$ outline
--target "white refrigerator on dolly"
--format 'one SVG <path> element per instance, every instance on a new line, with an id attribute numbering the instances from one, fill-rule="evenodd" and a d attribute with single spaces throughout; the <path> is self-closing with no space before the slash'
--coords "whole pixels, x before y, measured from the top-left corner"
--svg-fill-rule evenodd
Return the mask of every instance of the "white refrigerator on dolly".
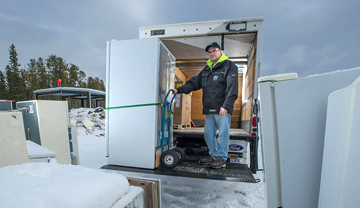
<path id="1" fill-rule="evenodd" d="M 114 40 L 107 42 L 106 73 L 106 128 L 107 150 L 108 164 L 113 165 L 153 169 L 156 167 L 155 162 L 155 152 L 160 148 L 161 124 L 161 106 L 160 106 L 169 90 L 174 88 L 175 70 L 175 58 L 158 38 L 150 38 L 146 39 L 120 40 Z M 168 101 L 171 102 L 172 94 L 168 96 Z M 165 135 L 172 134 L 172 132 L 165 132 Z"/>

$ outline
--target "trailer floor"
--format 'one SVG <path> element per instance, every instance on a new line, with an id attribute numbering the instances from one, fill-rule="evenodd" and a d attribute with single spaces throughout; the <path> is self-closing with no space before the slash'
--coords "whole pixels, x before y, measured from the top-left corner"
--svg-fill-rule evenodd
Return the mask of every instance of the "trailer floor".
<path id="1" fill-rule="evenodd" d="M 100 168 L 113 170 L 134 172 L 152 174 L 175 176 L 187 177 L 194 178 L 208 179 L 228 181 L 239 182 L 244 182 L 255 183 L 256 181 L 252 174 L 250 168 L 245 164 L 232 163 L 226 162 L 226 168 L 218 169 L 213 169 L 204 165 L 199 164 L 197 161 L 183 161 L 182 163 L 177 165 L 174 169 L 167 169 L 163 167 L 155 169 L 147 169 L 128 167 L 112 165 L 106 165 Z"/>

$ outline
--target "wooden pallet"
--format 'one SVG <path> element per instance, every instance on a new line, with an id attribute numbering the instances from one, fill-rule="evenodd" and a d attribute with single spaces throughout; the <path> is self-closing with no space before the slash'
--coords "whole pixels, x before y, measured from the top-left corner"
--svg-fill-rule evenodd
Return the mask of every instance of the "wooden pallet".
<path id="1" fill-rule="evenodd" d="M 176 129 L 182 129 L 191 128 L 191 124 L 173 124 L 173 128 Z"/>

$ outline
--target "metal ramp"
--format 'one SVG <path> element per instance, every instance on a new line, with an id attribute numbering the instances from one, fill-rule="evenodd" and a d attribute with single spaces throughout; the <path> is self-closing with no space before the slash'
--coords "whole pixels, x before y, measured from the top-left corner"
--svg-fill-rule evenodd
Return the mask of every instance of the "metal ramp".
<path id="1" fill-rule="evenodd" d="M 237 182 L 241 182 L 256 183 L 257 181 L 253 176 L 250 169 L 246 164 L 232 163 L 226 162 L 226 168 L 218 169 L 213 169 L 204 165 L 199 164 L 198 161 L 184 161 L 179 164 L 173 169 L 169 169 L 162 167 L 155 169 L 146 169 L 130 167 L 119 166 L 111 165 L 106 165 L 100 168 L 105 169 L 123 171 L 143 173 L 164 175 L 185 177 L 194 178 L 207 179 L 229 181 Z"/>

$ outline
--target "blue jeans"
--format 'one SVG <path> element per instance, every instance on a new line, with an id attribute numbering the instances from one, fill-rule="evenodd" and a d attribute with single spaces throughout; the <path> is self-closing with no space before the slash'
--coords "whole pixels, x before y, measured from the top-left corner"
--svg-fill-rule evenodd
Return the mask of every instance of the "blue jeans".
<path id="1" fill-rule="evenodd" d="M 210 155 L 216 160 L 218 156 L 219 157 L 223 160 L 227 159 L 229 145 L 230 123 L 230 115 L 228 112 L 226 115 L 214 114 L 207 114 L 205 118 L 204 135 L 205 141 L 209 149 L 209 155 Z M 217 134 L 217 130 L 219 130 L 219 136 L 217 137 L 216 138 Z"/>

